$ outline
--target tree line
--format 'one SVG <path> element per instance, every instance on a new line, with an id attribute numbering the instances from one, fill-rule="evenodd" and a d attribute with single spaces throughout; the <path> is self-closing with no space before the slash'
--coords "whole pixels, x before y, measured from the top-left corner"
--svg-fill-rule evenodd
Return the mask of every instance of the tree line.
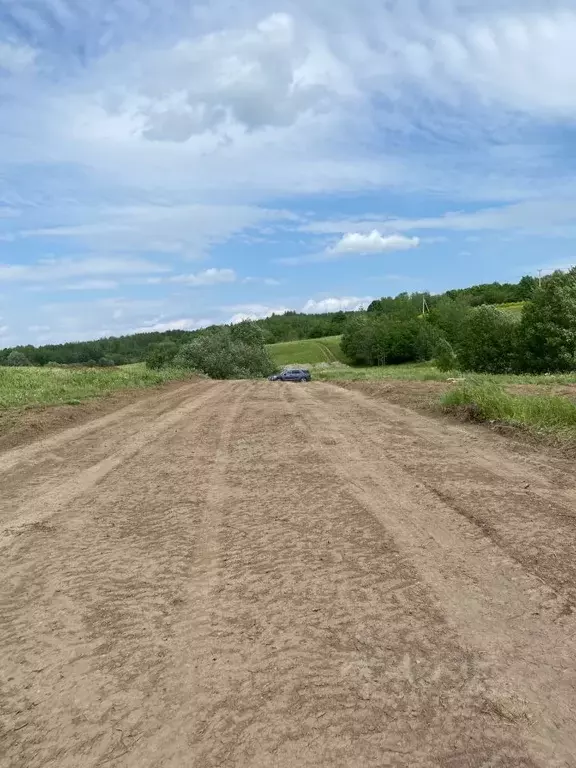
<path id="1" fill-rule="evenodd" d="M 401 294 L 395 297 L 384 297 L 371 303 L 365 312 L 337 312 L 314 315 L 289 311 L 256 322 L 266 344 L 345 334 L 350 339 L 353 328 L 362 328 L 367 316 L 388 316 L 408 321 L 417 318 L 423 311 L 433 313 L 438 305 L 447 300 L 458 302 L 470 308 L 490 304 L 525 301 L 539 283 L 534 277 L 526 276 L 516 284 L 508 283 L 496 283 L 477 285 L 462 289 L 451 290 L 439 296 L 428 293 Z M 110 366 L 140 362 L 146 359 L 150 348 L 159 344 L 169 343 L 178 346 L 191 343 L 196 337 L 219 333 L 220 325 L 196 331 L 182 331 L 176 330 L 135 334 L 89 341 L 82 341 L 38 346 L 28 345 L 0 350 L 0 365 L 23 365 Z M 407 322 L 393 351 L 383 356 L 380 348 L 371 351 L 367 348 L 356 354 L 351 343 L 347 343 L 351 360 L 371 365 L 373 361 L 380 362 L 385 358 L 389 361 L 406 359 L 411 338 L 417 339 L 414 343 L 419 355 L 430 355 L 430 335 L 421 331 L 421 327 Z M 550 278 L 544 278 L 545 285 Z M 380 328 L 380 335 L 386 331 Z"/>
<path id="2" fill-rule="evenodd" d="M 435 359 L 440 369 L 494 373 L 548 373 L 576 370 L 576 268 L 566 272 L 557 271 L 541 281 L 530 278 L 522 278 L 522 313 L 506 312 L 496 306 L 478 302 L 478 296 L 492 295 L 492 285 L 487 293 L 478 290 L 479 286 L 465 291 L 452 291 L 438 297 L 412 296 L 404 294 L 393 299 L 384 299 L 371 305 L 366 313 L 359 314 L 348 323 L 342 339 L 342 348 L 352 363 L 366 365 L 383 365 Z"/>

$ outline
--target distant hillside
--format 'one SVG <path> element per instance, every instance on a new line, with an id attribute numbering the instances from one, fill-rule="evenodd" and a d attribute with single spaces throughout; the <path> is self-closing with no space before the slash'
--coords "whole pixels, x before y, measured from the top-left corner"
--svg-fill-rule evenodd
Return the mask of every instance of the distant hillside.
<path id="1" fill-rule="evenodd" d="M 268 345 L 268 349 L 275 363 L 279 368 L 286 365 L 305 364 L 311 365 L 326 362 L 346 362 L 340 346 L 341 335 L 322 338 L 279 343 Z"/>
<path id="2" fill-rule="evenodd" d="M 67 365 L 120 365 L 143 361 L 151 344 L 172 341 L 180 345 L 189 341 L 197 334 L 211 333 L 217 326 L 196 331 L 173 331 L 145 333 L 88 341 L 46 345 L 38 347 L 30 345 L 0 350 L 0 366 L 10 364 L 9 357 L 14 348 L 33 365 L 43 366 L 49 363 L 57 363 Z M 293 359 L 296 352 L 303 354 L 303 349 L 280 348 L 273 354 L 278 355 L 278 364 L 289 364 L 293 362 L 325 362 L 330 351 L 337 359 L 340 354 L 339 345 L 329 340 L 341 335 L 352 318 L 359 313 L 342 311 L 330 313 L 310 314 L 291 311 L 256 321 L 263 331 L 267 342 L 272 345 L 297 343 L 301 340 L 315 340 L 315 344 L 306 349 L 305 361 Z M 412 316 L 416 311 L 421 314 L 423 306 L 431 310 L 444 298 L 459 300 L 472 307 L 484 304 L 498 305 L 506 311 L 520 313 L 524 301 L 529 299 L 539 281 L 527 275 L 516 284 L 504 283 L 483 284 L 461 289 L 450 290 L 443 294 L 417 293 L 412 294 L 402 293 L 395 297 L 383 297 L 372 302 L 367 313 L 396 315 L 406 312 Z"/>

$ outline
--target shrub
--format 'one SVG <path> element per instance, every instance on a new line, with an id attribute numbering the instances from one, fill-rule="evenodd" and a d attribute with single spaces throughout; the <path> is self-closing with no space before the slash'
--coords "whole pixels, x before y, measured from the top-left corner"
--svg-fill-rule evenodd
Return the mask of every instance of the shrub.
<path id="1" fill-rule="evenodd" d="M 481 306 L 470 311 L 465 318 L 461 335 L 457 347 L 457 354 L 460 370 L 490 373 L 511 373 L 514 369 L 517 345 L 517 334 L 518 324 L 514 316 L 501 312 L 493 307 L 487 306 Z"/>
<path id="2" fill-rule="evenodd" d="M 26 366 L 30 366 L 31 364 L 27 357 L 21 352 L 17 350 L 12 350 L 6 359 L 4 364 L 8 366 L 21 367 Z"/>
<path id="3" fill-rule="evenodd" d="M 246 320 L 239 323 L 232 325 L 230 329 L 230 334 L 233 341 L 238 341 L 253 346 L 262 347 L 265 343 L 266 337 L 263 331 L 257 323 L 249 320 Z"/>
<path id="4" fill-rule="evenodd" d="M 437 343 L 435 353 L 435 364 L 438 369 L 443 372 L 453 371 L 458 369 L 458 361 L 453 348 L 449 342 L 445 339 L 440 339 Z"/>
<path id="5" fill-rule="evenodd" d="M 170 341 L 149 345 L 146 357 L 146 367 L 153 370 L 157 370 L 170 365 L 178 353 L 179 348 L 177 344 Z"/>
<path id="6" fill-rule="evenodd" d="M 525 304 L 520 325 L 517 361 L 518 370 L 536 373 L 572 371 L 576 368 L 576 268 L 566 273 L 556 273 L 545 281 L 542 286 L 533 292 L 531 300 Z"/>
<path id="7" fill-rule="evenodd" d="M 215 379 L 247 378 L 267 376 L 274 372 L 275 366 L 267 350 L 263 345 L 251 344 L 234 339 L 229 329 L 222 329 L 219 333 L 209 334 L 197 337 L 189 344 L 182 346 L 173 362 L 175 366 L 202 372 Z"/>

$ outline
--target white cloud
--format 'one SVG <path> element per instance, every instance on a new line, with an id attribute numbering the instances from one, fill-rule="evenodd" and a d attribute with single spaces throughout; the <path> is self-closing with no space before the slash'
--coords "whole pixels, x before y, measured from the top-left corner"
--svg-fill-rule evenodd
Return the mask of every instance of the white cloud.
<path id="1" fill-rule="evenodd" d="M 124 106 L 130 116 L 128 124 L 146 139 L 160 141 L 185 142 L 191 137 L 222 130 L 233 131 L 235 125 L 251 131 L 271 126 L 286 126 L 295 123 L 303 112 L 324 110 L 329 94 L 322 71 L 314 71 L 310 64 L 310 52 L 297 31 L 294 19 L 286 13 L 275 13 L 261 20 L 253 28 L 221 30 L 198 38 L 183 39 L 170 48 L 152 53 L 133 76 L 132 91 Z"/>
<path id="2" fill-rule="evenodd" d="M 120 257 L 104 257 L 68 258 L 45 258 L 33 264 L 10 264 L 0 265 L 0 281 L 5 282 L 42 284 L 48 282 L 52 283 L 62 280 L 79 277 L 91 277 L 115 275 L 140 275 L 152 273 L 162 273 L 170 270 L 169 268 L 144 259 Z"/>
<path id="3" fill-rule="evenodd" d="M 572 231 L 576 224 L 576 202 L 571 198 L 556 198 L 552 199 L 529 200 L 507 205 L 479 208 L 474 211 L 450 211 L 439 216 L 408 219 L 394 218 L 383 216 L 379 218 L 374 214 L 355 219 L 312 220 L 299 225 L 299 229 L 316 235 L 345 233 L 353 229 L 364 240 L 370 238 L 374 229 L 379 233 L 390 233 L 381 235 L 386 240 L 396 232 L 431 231 L 471 232 L 476 231 L 513 231 L 526 233 L 554 235 Z M 430 244 L 447 241 L 443 236 L 412 238 L 412 240 L 419 239 L 420 244 Z M 472 234 L 465 239 L 469 242 L 478 242 L 478 236 Z M 346 240 L 349 235 L 344 235 L 339 244 Z"/>
<path id="4" fill-rule="evenodd" d="M 274 314 L 283 314 L 290 309 L 284 306 L 270 306 L 259 304 L 240 304 L 220 308 L 223 311 L 231 311 L 235 313 L 226 321 L 230 324 L 235 324 L 247 320 L 254 320 L 263 319 Z"/>
<path id="5" fill-rule="evenodd" d="M 211 325 L 215 321 L 208 319 L 179 318 L 179 319 L 153 322 L 132 330 L 131 333 L 138 333 L 161 332 L 172 330 L 194 330 Z"/>
<path id="6" fill-rule="evenodd" d="M 243 278 L 242 283 L 247 284 L 262 284 L 268 286 L 277 286 L 281 285 L 281 281 L 274 278 L 268 278 L 252 277 L 248 276 L 248 277 Z"/>
<path id="7" fill-rule="evenodd" d="M 333 297 L 317 300 L 309 299 L 301 310 L 305 313 L 322 313 L 342 311 L 354 311 L 365 308 L 373 301 L 373 297 Z"/>
<path id="8" fill-rule="evenodd" d="M 85 280 L 74 283 L 66 284 L 61 287 L 62 290 L 71 291 L 81 291 L 114 290 L 120 286 L 116 281 L 106 280 Z"/>
<path id="9" fill-rule="evenodd" d="M 223 269 L 211 268 L 195 274 L 188 274 L 178 275 L 168 278 L 168 282 L 179 283 L 192 287 L 208 286 L 213 285 L 231 283 L 235 282 L 237 278 L 235 271 L 231 269 Z"/>
<path id="10" fill-rule="evenodd" d="M 9 329 L 9 326 L 5 325 L 1 326 L 0 327 L 0 336 L 5 336 L 7 333 Z"/>
<path id="11" fill-rule="evenodd" d="M 36 51 L 27 45 L 17 45 L 6 42 L 0 41 L 0 72 L 3 70 L 15 75 L 21 74 L 34 68 L 35 62 L 37 55 Z"/>
<path id="12" fill-rule="evenodd" d="M 47 210 L 44 215 L 54 220 L 55 216 L 81 218 L 84 223 L 43 226 L 21 231 L 20 236 L 28 239 L 49 238 L 56 242 L 73 240 L 80 246 L 112 252 L 141 252 L 173 254 L 191 258 L 199 258 L 203 256 L 205 249 L 261 222 L 290 217 L 290 213 L 245 205 L 175 204 L 144 204 L 127 206 L 104 206 L 88 209 L 73 205 L 65 212 Z"/>
<path id="13" fill-rule="evenodd" d="M 358 254 L 381 253 L 410 250 L 418 247 L 420 243 L 419 237 L 410 238 L 400 235 L 382 236 L 378 230 L 375 229 L 367 235 L 359 233 L 347 233 L 342 238 L 333 248 L 328 249 L 328 252 L 335 255 Z"/>

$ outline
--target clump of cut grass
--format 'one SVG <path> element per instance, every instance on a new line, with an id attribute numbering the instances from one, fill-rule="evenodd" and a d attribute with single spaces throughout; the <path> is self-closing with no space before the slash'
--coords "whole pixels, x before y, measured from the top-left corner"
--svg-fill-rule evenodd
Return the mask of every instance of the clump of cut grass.
<path id="1" fill-rule="evenodd" d="M 120 390 L 152 387 L 171 380 L 190 378 L 190 372 L 176 369 L 170 369 L 155 371 L 148 370 L 144 365 L 133 365 L 114 368 L 88 368 L 84 369 L 72 368 L 0 367 L 0 411 L 50 405 L 77 404 L 95 398 L 104 396 Z"/>
<path id="2" fill-rule="evenodd" d="M 576 438 L 576 404 L 567 398 L 551 395 L 533 395 L 513 394 L 505 391 L 498 383 L 487 380 L 472 380 L 464 383 L 446 394 L 442 399 L 442 405 L 446 410 L 458 411 L 469 418 L 480 421 L 493 421 L 527 428 L 534 431 L 554 433 Z"/>

